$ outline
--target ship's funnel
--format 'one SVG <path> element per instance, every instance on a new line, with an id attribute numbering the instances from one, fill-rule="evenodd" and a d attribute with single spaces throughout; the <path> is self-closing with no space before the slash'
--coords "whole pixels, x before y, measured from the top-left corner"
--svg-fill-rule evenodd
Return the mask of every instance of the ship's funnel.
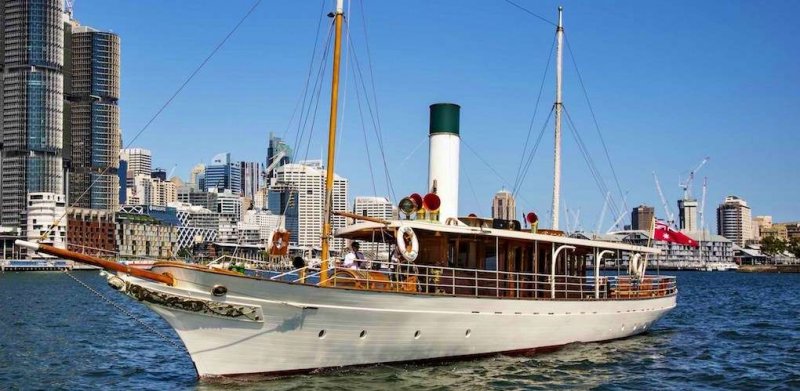
<path id="1" fill-rule="evenodd" d="M 436 194 L 441 202 L 438 215 L 438 221 L 447 222 L 448 218 L 457 218 L 458 214 L 459 173 L 460 145 L 459 127 L 460 119 L 460 106 L 452 103 L 438 103 L 430 106 L 429 151 L 429 191 Z"/>

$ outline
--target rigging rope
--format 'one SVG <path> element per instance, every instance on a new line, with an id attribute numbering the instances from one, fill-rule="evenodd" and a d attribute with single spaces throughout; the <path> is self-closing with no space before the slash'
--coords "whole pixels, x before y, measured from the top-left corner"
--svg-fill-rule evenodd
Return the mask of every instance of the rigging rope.
<path id="1" fill-rule="evenodd" d="M 584 96 L 595 126 L 596 131 L 598 135 L 607 161 L 611 170 L 614 181 L 621 197 L 623 197 L 623 206 L 624 210 L 628 210 L 628 207 L 624 199 L 624 194 L 614 166 L 611 160 L 610 155 L 596 116 L 580 71 L 568 40 L 565 33 L 565 42 L 572 62 L 579 80 Z"/>
<path id="2" fill-rule="evenodd" d="M 553 26 L 558 26 L 553 22 L 537 14 L 536 14 L 529 10 L 510 0 L 504 0 L 509 4 L 510 4 L 515 7 L 544 22 Z"/>
<path id="3" fill-rule="evenodd" d="M 521 189 L 522 184 L 527 176 L 527 174 L 532 164 L 534 158 L 542 139 L 550 119 L 551 118 L 555 108 L 555 105 L 553 105 L 540 131 L 536 141 L 532 149 L 526 162 L 525 167 L 521 175 L 518 186 L 511 195 L 516 195 Z"/>
<path id="4" fill-rule="evenodd" d="M 519 165 L 517 171 L 513 188 L 512 189 L 512 195 L 516 193 L 518 186 L 521 186 L 520 173 L 521 173 L 531 134 L 540 103 L 547 74 L 548 73 L 556 40 L 555 35 L 549 51 L 548 50 L 549 56 L 546 62 L 546 64 L 535 105 L 534 106 L 534 111 L 531 119 L 520 159 Z"/>

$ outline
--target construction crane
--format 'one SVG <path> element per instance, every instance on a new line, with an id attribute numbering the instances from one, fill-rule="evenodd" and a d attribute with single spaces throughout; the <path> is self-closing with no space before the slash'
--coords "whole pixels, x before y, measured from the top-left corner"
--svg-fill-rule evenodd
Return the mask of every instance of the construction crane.
<path id="1" fill-rule="evenodd" d="M 691 195 L 691 188 L 692 182 L 696 173 L 709 161 L 709 157 L 705 157 L 700 163 L 694 170 L 690 171 L 689 175 L 685 181 L 679 182 L 679 186 L 683 189 L 683 199 L 690 199 Z"/>
<path id="2" fill-rule="evenodd" d="M 65 13 L 69 15 L 70 19 L 72 19 L 73 11 L 75 0 L 64 0 L 64 4 L 63 2 Z"/>
<path id="3" fill-rule="evenodd" d="M 707 177 L 705 177 L 703 182 L 702 191 L 702 195 L 700 204 L 699 209 L 700 225 L 700 229 L 701 231 L 705 231 L 704 220 L 705 212 L 704 214 L 706 198 L 707 190 Z"/>
<path id="4" fill-rule="evenodd" d="M 665 197 L 661 188 L 660 183 L 656 174 L 655 171 L 652 172 L 658 194 L 662 203 L 666 216 L 669 225 L 674 225 L 674 216 L 670 209 L 667 201 Z"/>

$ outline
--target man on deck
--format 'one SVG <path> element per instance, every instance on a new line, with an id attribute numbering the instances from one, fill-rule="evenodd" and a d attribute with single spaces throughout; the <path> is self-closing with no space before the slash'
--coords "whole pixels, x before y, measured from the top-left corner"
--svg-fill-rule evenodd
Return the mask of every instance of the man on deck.
<path id="1" fill-rule="evenodd" d="M 344 268 L 356 269 L 360 269 L 365 267 L 365 258 L 363 253 L 358 250 L 360 246 L 358 242 L 354 241 L 351 245 L 351 251 L 345 256 L 343 264 Z"/>

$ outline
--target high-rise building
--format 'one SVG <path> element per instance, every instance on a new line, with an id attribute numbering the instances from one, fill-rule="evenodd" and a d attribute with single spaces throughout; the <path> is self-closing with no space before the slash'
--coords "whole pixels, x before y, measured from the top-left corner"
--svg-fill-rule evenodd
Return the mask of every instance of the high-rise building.
<path id="1" fill-rule="evenodd" d="M 276 189 L 281 189 L 295 195 L 298 209 L 297 244 L 301 246 L 317 247 L 321 245 L 322 226 L 324 218 L 325 170 L 320 161 L 308 161 L 297 163 L 289 163 L 275 170 Z M 332 211 L 347 211 L 348 180 L 335 174 L 333 187 L 332 206 Z M 334 230 L 346 226 L 346 218 L 339 216 L 332 216 L 331 223 Z M 340 251 L 344 246 L 344 239 L 334 238 L 331 245 L 331 250 Z M 274 213 L 283 214 L 273 210 L 272 191 L 270 191 L 270 208 Z M 287 217 L 286 228 L 291 231 Z"/>
<path id="2" fill-rule="evenodd" d="M 246 197 L 253 200 L 261 186 L 260 175 L 260 165 L 256 162 L 246 162 L 240 162 L 241 192 L 242 196 Z"/>
<path id="3" fill-rule="evenodd" d="M 29 193 L 49 193 L 57 195 L 64 195 L 63 136 L 63 100 L 64 30 L 62 0 L 25 1 L 21 0 L 0 0 L 0 30 L 2 41 L 0 45 L 0 66 L 2 77 L 0 98 L 2 134 L 0 143 L 0 225 L 11 227 L 26 227 L 23 217 Z"/>
<path id="4" fill-rule="evenodd" d="M 290 184 L 276 184 L 269 189 L 267 199 L 267 206 L 270 212 L 276 215 L 282 216 L 283 222 L 283 226 L 290 234 L 289 242 L 295 244 L 299 244 L 299 223 L 298 190 L 293 190 Z"/>
<path id="5" fill-rule="evenodd" d="M 69 203 L 77 207 L 117 211 L 119 204 L 119 154 L 121 138 L 118 100 L 120 96 L 120 37 L 114 33 L 98 31 L 86 26 L 81 26 L 75 19 L 65 22 L 64 107 L 64 132 L 65 156 L 71 159 L 71 171 L 69 177 Z"/>
<path id="6" fill-rule="evenodd" d="M 81 208 L 67 208 L 67 231 L 68 239 L 67 248 L 78 252 L 103 256 L 115 256 L 116 252 L 116 247 L 115 236 L 116 232 L 115 212 L 104 210 Z"/>
<path id="7" fill-rule="evenodd" d="M 385 197 L 369 197 L 359 196 L 354 199 L 353 213 L 358 215 L 376 218 L 384 220 L 390 220 L 394 218 L 394 205 Z M 360 249 L 374 257 L 377 253 L 388 252 L 390 248 L 391 239 L 376 237 L 374 241 L 362 243 Z"/>
<path id="8" fill-rule="evenodd" d="M 515 199 L 511 193 L 503 189 L 496 193 L 493 199 L 492 206 L 492 219 L 512 220 L 516 220 L 516 210 Z"/>
<path id="9" fill-rule="evenodd" d="M 698 227 L 697 222 L 697 211 L 698 203 L 696 199 L 682 199 L 678 200 L 679 220 L 679 227 L 682 231 L 691 232 L 696 232 L 702 230 L 702 227 Z"/>
<path id="10" fill-rule="evenodd" d="M 141 148 L 129 148 L 121 150 L 120 155 L 121 159 L 128 161 L 128 178 L 129 180 L 139 174 L 150 176 L 152 172 L 152 154 L 150 150 Z"/>
<path id="11" fill-rule="evenodd" d="M 292 161 L 292 149 L 281 138 L 277 137 L 270 133 L 265 170 L 266 177 L 271 178 L 273 174 L 274 169 L 289 163 Z"/>
<path id="12" fill-rule="evenodd" d="M 199 163 L 193 167 L 190 173 L 190 180 L 188 186 L 193 189 L 204 189 L 204 184 L 201 184 L 201 182 L 204 178 L 205 168 L 205 164 Z"/>
<path id="13" fill-rule="evenodd" d="M 655 210 L 654 207 L 644 205 L 640 205 L 637 207 L 633 208 L 631 215 L 631 230 L 642 230 L 648 232 L 652 230 L 654 226 L 652 226 L 655 214 Z"/>
<path id="14" fill-rule="evenodd" d="M 717 209 L 717 230 L 719 234 L 739 245 L 743 246 L 746 241 L 752 239 L 752 231 L 751 227 L 752 221 L 750 208 L 744 200 L 736 196 L 727 196 L 723 202 Z"/>
<path id="15" fill-rule="evenodd" d="M 176 209 L 176 214 L 180 223 L 178 226 L 178 238 L 176 242 L 176 251 L 186 248 L 191 248 L 197 244 L 213 242 L 216 240 L 219 223 L 219 218 L 217 214 L 204 207 L 192 205 L 184 202 L 174 202 L 169 204 L 169 207 Z"/>
<path id="16" fill-rule="evenodd" d="M 239 164 L 231 160 L 230 153 L 222 153 L 213 157 L 211 164 L 205 168 L 205 190 L 215 189 L 220 192 L 224 190 L 229 190 L 237 195 L 241 193 L 241 174 Z"/>

